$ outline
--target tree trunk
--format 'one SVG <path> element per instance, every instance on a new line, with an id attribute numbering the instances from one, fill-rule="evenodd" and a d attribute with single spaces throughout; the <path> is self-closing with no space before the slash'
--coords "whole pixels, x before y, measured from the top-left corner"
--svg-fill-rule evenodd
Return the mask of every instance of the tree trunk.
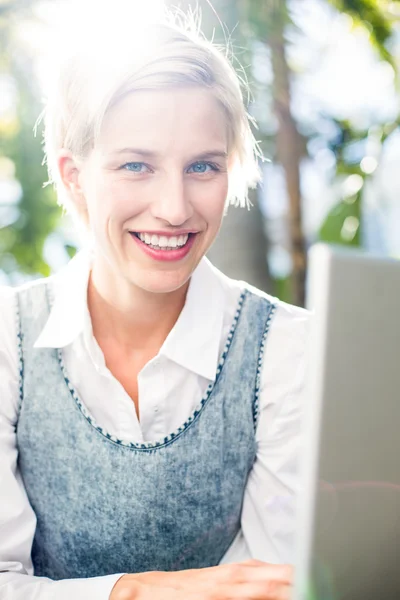
<path id="1" fill-rule="evenodd" d="M 293 303 L 303 306 L 305 298 L 306 248 L 302 224 L 300 182 L 300 162 L 302 151 L 302 141 L 291 112 L 290 73 L 286 58 L 284 32 L 286 18 L 282 5 L 271 8 L 268 4 L 273 0 L 264 3 L 266 13 L 263 18 L 270 20 L 268 28 L 269 33 L 264 42 L 270 46 L 274 81 L 273 85 L 274 105 L 274 111 L 278 120 L 278 130 L 276 138 L 276 159 L 284 168 L 289 204 L 289 224 L 291 243 L 291 252 L 293 267 L 292 277 L 293 285 Z"/>

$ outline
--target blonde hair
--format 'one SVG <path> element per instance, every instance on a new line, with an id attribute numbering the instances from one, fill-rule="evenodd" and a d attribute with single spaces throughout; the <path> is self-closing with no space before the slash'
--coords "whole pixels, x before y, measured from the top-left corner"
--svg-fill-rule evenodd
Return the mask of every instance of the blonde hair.
<path id="1" fill-rule="evenodd" d="M 251 119 L 245 107 L 241 86 L 248 92 L 248 87 L 245 81 L 238 76 L 227 56 L 227 51 L 205 39 L 200 32 L 198 20 L 166 13 L 162 21 L 143 24 L 139 27 L 121 28 L 119 37 L 110 43 L 106 36 L 107 31 L 98 31 L 97 39 L 92 29 L 90 40 L 86 39 L 85 50 L 75 48 L 75 52 L 62 61 L 57 80 L 49 94 L 44 112 L 44 149 L 50 182 L 56 186 L 59 202 L 68 212 L 73 209 L 62 184 L 57 164 L 57 152 L 63 148 L 69 150 L 76 158 L 85 159 L 95 145 L 106 113 L 121 98 L 136 91 L 188 86 L 200 86 L 212 92 L 224 110 L 228 129 L 228 153 L 234 155 L 235 161 L 229 176 L 229 187 L 227 205 L 248 206 L 248 188 L 256 185 L 260 178 L 258 163 L 261 153 L 250 126 Z"/>

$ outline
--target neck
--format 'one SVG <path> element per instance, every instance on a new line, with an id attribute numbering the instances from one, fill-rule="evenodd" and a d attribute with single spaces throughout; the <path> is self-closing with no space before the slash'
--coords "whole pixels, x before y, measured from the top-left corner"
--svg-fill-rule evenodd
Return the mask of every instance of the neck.
<path id="1" fill-rule="evenodd" d="M 177 290 L 166 294 L 152 293 L 137 287 L 126 281 L 115 281 L 102 277 L 94 264 L 89 278 L 88 289 L 88 306 L 91 317 L 94 336 L 102 346 L 101 342 L 118 347 L 127 354 L 143 353 L 150 350 L 157 353 L 176 322 L 184 306 L 189 282 Z"/>

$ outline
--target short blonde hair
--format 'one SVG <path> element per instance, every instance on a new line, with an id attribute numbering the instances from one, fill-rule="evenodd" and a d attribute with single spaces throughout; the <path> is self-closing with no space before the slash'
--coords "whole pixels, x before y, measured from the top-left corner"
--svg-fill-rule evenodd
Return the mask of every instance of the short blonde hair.
<path id="1" fill-rule="evenodd" d="M 64 190 L 57 164 L 57 152 L 63 148 L 69 150 L 76 158 L 85 159 L 95 145 L 106 113 L 117 101 L 126 95 L 141 90 L 152 90 L 186 86 L 198 86 L 209 89 L 214 95 L 224 110 L 228 129 L 228 152 L 235 157 L 234 165 L 229 175 L 229 187 L 227 205 L 248 206 L 248 189 L 255 186 L 261 177 L 258 163 L 261 153 L 250 126 L 251 119 L 244 104 L 242 88 L 248 92 L 246 81 L 237 75 L 227 55 L 228 51 L 205 39 L 199 29 L 199 24 L 192 19 L 183 19 L 169 13 L 160 21 L 145 24 L 140 30 L 129 29 L 129 35 L 122 33 L 112 44 L 112 53 L 105 37 L 87 41 L 85 49 L 77 51 L 63 59 L 55 84 L 49 94 L 44 112 L 44 149 L 50 182 L 56 186 L 59 202 L 68 212 L 73 208 Z"/>

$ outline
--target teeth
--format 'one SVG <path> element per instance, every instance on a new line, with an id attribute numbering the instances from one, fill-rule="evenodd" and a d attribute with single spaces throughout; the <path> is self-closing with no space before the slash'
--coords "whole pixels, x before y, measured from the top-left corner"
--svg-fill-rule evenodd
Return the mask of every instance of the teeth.
<path id="1" fill-rule="evenodd" d="M 177 247 L 180 247 L 185 245 L 188 239 L 188 235 L 174 236 L 169 237 L 165 236 L 159 236 L 155 234 L 143 233 L 139 233 L 138 235 L 141 241 L 153 247 L 169 249 L 173 249 Z"/>

